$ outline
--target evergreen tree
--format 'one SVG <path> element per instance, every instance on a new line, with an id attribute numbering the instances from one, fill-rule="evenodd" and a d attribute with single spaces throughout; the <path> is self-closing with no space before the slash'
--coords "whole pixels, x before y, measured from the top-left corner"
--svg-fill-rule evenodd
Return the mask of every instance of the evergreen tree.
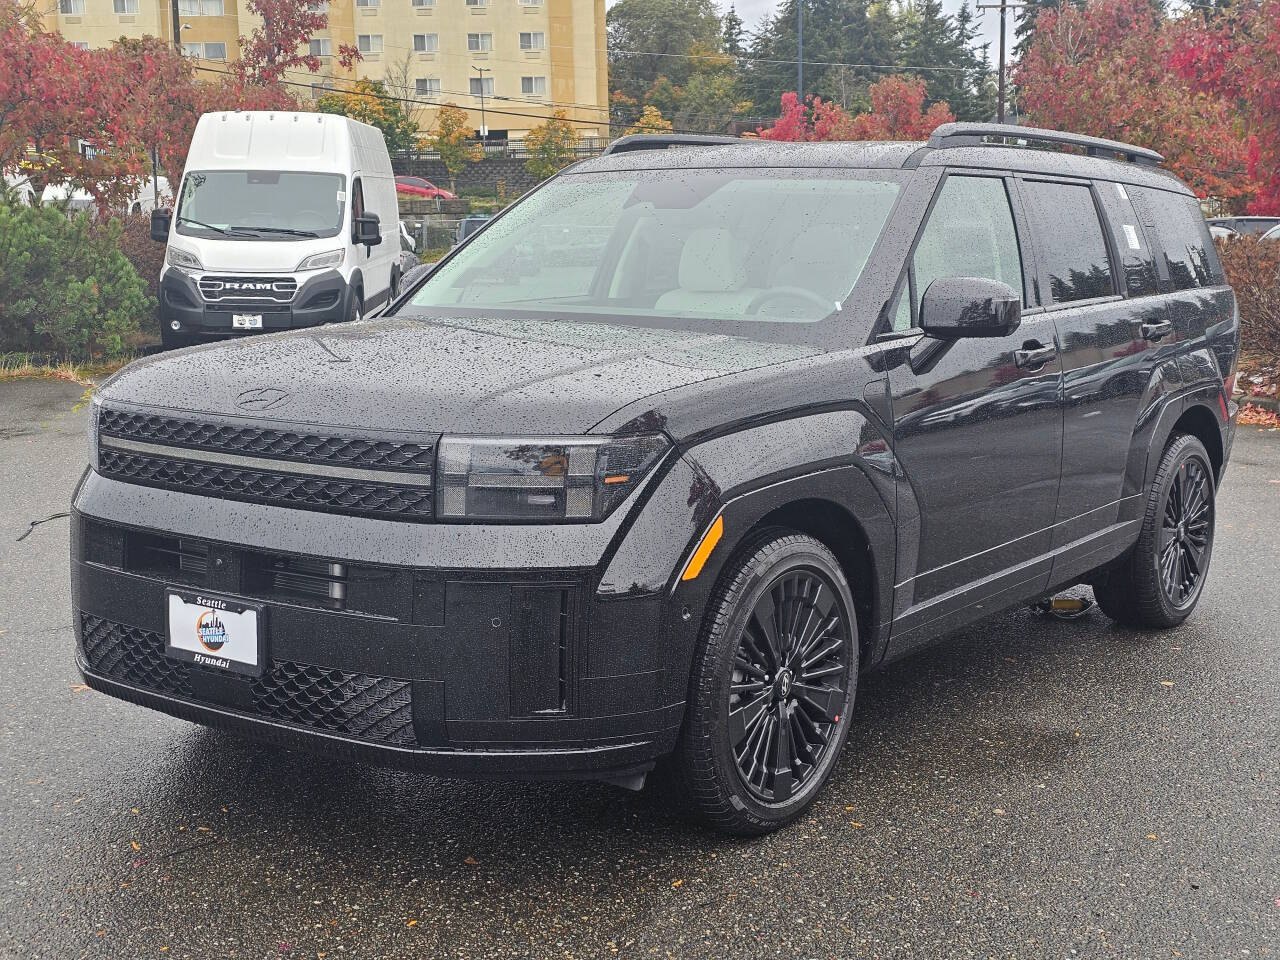
<path id="1" fill-rule="evenodd" d="M 731 4 L 729 11 L 722 17 L 722 50 L 727 54 L 736 58 L 743 55 L 745 51 L 745 30 L 743 22 L 736 12 L 736 8 Z"/>

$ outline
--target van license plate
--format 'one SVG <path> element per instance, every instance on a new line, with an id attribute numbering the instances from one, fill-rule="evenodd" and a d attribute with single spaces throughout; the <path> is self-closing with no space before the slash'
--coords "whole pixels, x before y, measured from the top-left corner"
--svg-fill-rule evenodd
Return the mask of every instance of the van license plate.
<path id="1" fill-rule="evenodd" d="M 233 314 L 232 319 L 234 329 L 262 329 L 263 323 L 263 318 L 261 314 Z"/>
<path id="2" fill-rule="evenodd" d="M 166 655 L 171 658 L 219 670 L 259 677 L 263 671 L 262 606 L 202 593 L 172 590 L 167 592 L 167 620 Z"/>

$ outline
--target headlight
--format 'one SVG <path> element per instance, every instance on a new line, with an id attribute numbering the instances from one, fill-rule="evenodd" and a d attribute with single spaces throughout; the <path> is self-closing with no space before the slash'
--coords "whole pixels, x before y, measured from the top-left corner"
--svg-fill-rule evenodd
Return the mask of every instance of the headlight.
<path id="1" fill-rule="evenodd" d="M 638 486 L 669 446 L 667 439 L 660 435 L 628 437 L 553 437 L 527 438 L 443 437 L 438 450 L 436 517 L 445 520 L 526 521 L 530 522 L 591 521 L 603 519 Z"/>
<path id="2" fill-rule="evenodd" d="M 343 263 L 345 255 L 344 248 L 316 254 L 304 258 L 297 266 L 297 271 L 336 267 Z"/>
<path id="3" fill-rule="evenodd" d="M 173 266 L 185 269 L 204 270 L 200 260 L 195 254 L 169 244 L 167 248 L 166 257 L 168 263 Z"/>
<path id="4" fill-rule="evenodd" d="M 98 455 L 99 421 L 101 406 L 101 399 L 95 392 L 91 397 L 88 424 L 89 465 L 96 472 L 99 466 Z"/>

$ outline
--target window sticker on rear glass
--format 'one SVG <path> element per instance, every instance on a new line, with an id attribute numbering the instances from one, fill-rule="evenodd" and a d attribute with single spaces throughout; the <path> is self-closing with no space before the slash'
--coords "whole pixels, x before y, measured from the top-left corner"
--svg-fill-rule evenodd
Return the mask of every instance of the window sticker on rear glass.
<path id="1" fill-rule="evenodd" d="M 339 190 L 336 195 L 338 204 L 344 203 L 346 199 L 345 191 Z"/>
<path id="2" fill-rule="evenodd" d="M 1129 248 L 1135 250 L 1140 250 L 1141 246 L 1135 226 L 1130 224 L 1123 224 L 1122 226 Z"/>
<path id="3" fill-rule="evenodd" d="M 1115 183 L 1114 185 L 1119 196 L 1122 198 L 1127 200 L 1128 198 L 1127 192 L 1123 184 Z"/>

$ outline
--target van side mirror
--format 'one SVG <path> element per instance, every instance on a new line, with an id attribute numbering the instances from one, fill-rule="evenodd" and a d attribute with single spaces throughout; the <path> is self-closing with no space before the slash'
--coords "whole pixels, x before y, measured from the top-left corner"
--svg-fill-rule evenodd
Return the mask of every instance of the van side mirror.
<path id="1" fill-rule="evenodd" d="M 368 246 L 379 245 L 382 241 L 380 219 L 376 213 L 367 212 L 354 218 L 354 242 Z"/>
<path id="2" fill-rule="evenodd" d="M 150 221 L 150 238 L 155 242 L 167 243 L 170 231 L 172 211 L 166 208 L 159 208 L 151 210 Z"/>
<path id="3" fill-rule="evenodd" d="M 1021 296 L 1006 284 L 991 279 L 975 277 L 942 277 L 933 281 L 925 291 L 921 305 L 920 325 L 927 336 L 939 339 L 955 339 L 967 337 L 999 337 L 1011 334 L 1019 327 L 1021 318 Z"/>

